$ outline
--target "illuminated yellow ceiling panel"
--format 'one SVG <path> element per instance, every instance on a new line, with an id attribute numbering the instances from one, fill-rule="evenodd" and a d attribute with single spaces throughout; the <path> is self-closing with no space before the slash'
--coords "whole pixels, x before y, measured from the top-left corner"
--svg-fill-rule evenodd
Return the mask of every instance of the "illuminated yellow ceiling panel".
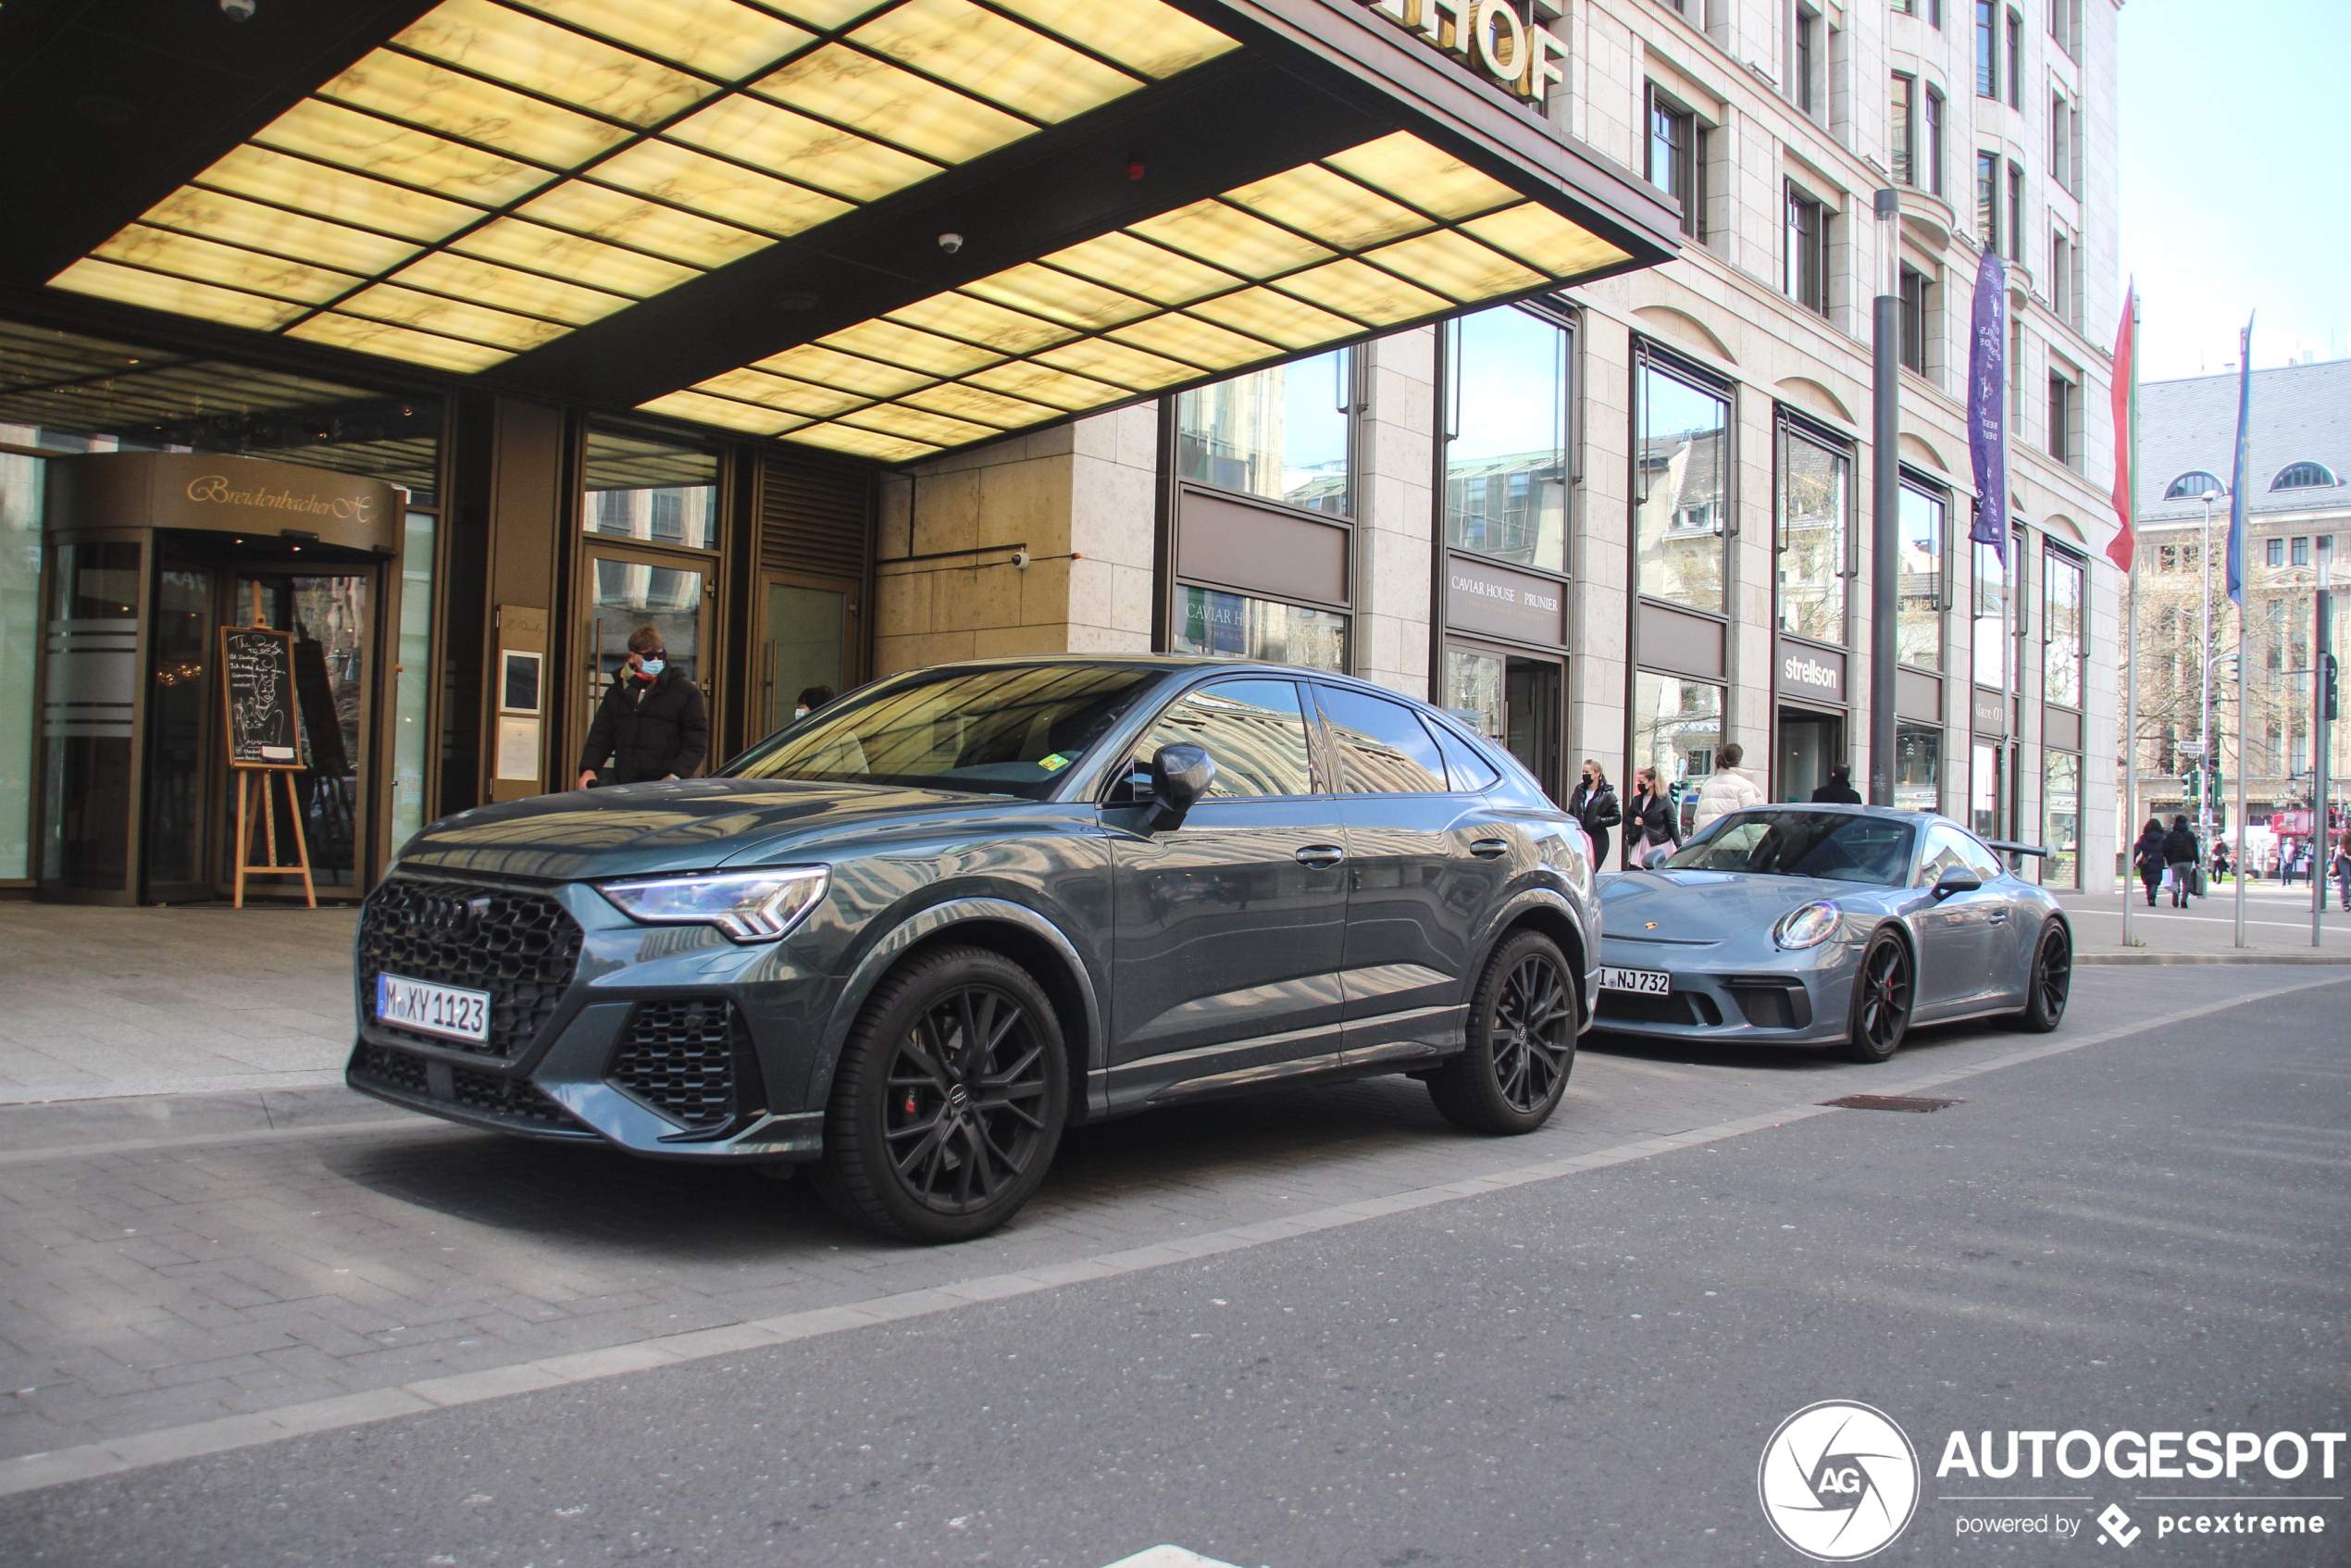
<path id="1" fill-rule="evenodd" d="M 768 7 L 813 28 L 827 31 L 836 30 L 873 11 L 884 0 L 764 0 Z"/>
<path id="2" fill-rule="evenodd" d="M 1372 326 L 1388 326 L 1416 317 L 1442 313 L 1450 302 L 1357 261 L 1344 258 L 1278 280 L 1275 287 Z"/>
<path id="3" fill-rule="evenodd" d="M 678 64 L 701 74 L 732 81 L 812 42 L 813 35 L 773 16 L 728 0 L 518 0 L 523 5 L 552 19 Z"/>
<path id="4" fill-rule="evenodd" d="M 1082 376 L 1029 362 L 1014 362 L 977 372 L 963 379 L 966 383 L 1007 395 L 1026 399 L 1073 412 L 1101 406 L 1131 395 L 1126 389 Z"/>
<path id="5" fill-rule="evenodd" d="M 869 320 L 817 341 L 823 345 L 939 377 L 950 377 L 1001 361 L 1003 355 L 888 320 Z"/>
<path id="6" fill-rule="evenodd" d="M 1399 131 L 1323 160 L 1366 183 L 1443 218 L 1457 219 L 1524 199 L 1519 193 L 1409 133 Z"/>
<path id="7" fill-rule="evenodd" d="M 833 423 L 810 426 L 792 433 L 793 441 L 886 462 L 906 462 L 935 454 L 940 448 L 924 442 Z"/>
<path id="8" fill-rule="evenodd" d="M 255 136 L 260 143 L 404 184 L 492 207 L 512 201 L 546 183 L 551 177 L 545 169 L 398 126 L 390 121 L 318 100 L 310 100 L 287 112 Z"/>
<path id="9" fill-rule="evenodd" d="M 1024 354 L 1076 336 L 1074 329 L 955 292 L 936 295 L 889 313 L 889 318 L 1010 354 Z"/>
<path id="10" fill-rule="evenodd" d="M 828 417 L 864 404 L 872 399 L 745 367 L 697 383 L 698 391 L 814 417 Z"/>
<path id="11" fill-rule="evenodd" d="M 718 90 L 713 83 L 575 31 L 483 0 L 447 0 L 395 37 L 393 43 L 494 81 L 505 82 L 640 128 L 661 122 Z"/>
<path id="12" fill-rule="evenodd" d="M 343 301 L 340 308 L 346 313 L 516 352 L 534 347 L 562 334 L 564 329 L 554 323 L 390 284 L 376 284 Z"/>
<path id="13" fill-rule="evenodd" d="M 1455 231 L 1440 230 L 1366 252 L 1367 258 L 1390 270 L 1411 278 L 1462 303 L 1473 303 L 1541 286 L 1546 277 L 1496 251 Z"/>
<path id="14" fill-rule="evenodd" d="M 759 99 L 736 93 L 704 108 L 667 130 L 665 136 L 864 204 L 939 172 L 939 166 Z"/>
<path id="15" fill-rule="evenodd" d="M 1355 322 L 1264 287 L 1256 287 L 1200 302 L 1191 306 L 1189 312 L 1295 351 L 1341 340 L 1360 330 Z"/>
<path id="16" fill-rule="evenodd" d="M 998 429 L 896 404 L 877 404 L 844 416 L 838 423 L 940 446 L 966 443 L 1000 433 Z"/>
<path id="17" fill-rule="evenodd" d="M 1462 223 L 1462 230 L 1555 277 L 1573 276 L 1629 261 L 1630 254 L 1540 205 L 1530 202 Z"/>
<path id="18" fill-rule="evenodd" d="M 1206 369 L 1228 369 L 1271 358 L 1276 352 L 1274 345 L 1180 314 L 1151 317 L 1111 331 L 1106 335 L 1118 342 L 1187 362 Z"/>
<path id="19" fill-rule="evenodd" d="M 989 392 L 963 382 L 955 382 L 914 391 L 900 400 L 903 404 L 933 412 L 991 425 L 1005 430 L 1059 417 L 1060 409 Z"/>
<path id="20" fill-rule="evenodd" d="M 1128 234 L 1113 233 L 1049 255 L 1042 260 L 1070 272 L 1165 305 L 1176 305 L 1239 285 L 1241 279 Z"/>
<path id="21" fill-rule="evenodd" d="M 668 142 L 646 139 L 587 170 L 591 179 L 778 237 L 794 234 L 850 210 L 850 204 Z"/>
<path id="22" fill-rule="evenodd" d="M 310 317 L 286 330 L 289 337 L 449 370 L 467 372 L 482 369 L 513 356 L 506 350 L 435 335 L 391 323 L 329 312 Z"/>
<path id="23" fill-rule="evenodd" d="M 1141 87 L 1142 81 L 1104 65 L 1063 44 L 964 0 L 907 0 L 851 32 L 851 42 L 1033 118 L 1053 124 Z"/>
<path id="24" fill-rule="evenodd" d="M 1226 199 L 1342 249 L 1357 249 L 1433 227 L 1430 218 L 1327 169 L 1309 165 L 1225 193 Z"/>
<path id="25" fill-rule="evenodd" d="M 636 299 L 653 295 L 699 274 L 696 268 L 516 218 L 501 218 L 452 242 L 450 250 L 560 278 L 593 278 L 601 287 Z"/>
<path id="26" fill-rule="evenodd" d="M 752 92 L 949 163 L 962 163 L 1036 131 L 1036 125 L 843 44 L 831 44 L 802 56 L 753 85 Z"/>
<path id="27" fill-rule="evenodd" d="M 1131 231 L 1251 279 L 1263 279 L 1329 256 L 1334 253 L 1321 244 L 1291 233 L 1221 202 L 1209 199 L 1129 226 Z"/>
<path id="28" fill-rule="evenodd" d="M 267 205 L 218 192 L 188 185 L 143 215 L 147 224 L 355 273 L 373 273 L 396 266 L 417 253 L 419 245 Z"/>
<path id="29" fill-rule="evenodd" d="M 703 268 L 715 268 L 766 247 L 770 238 L 601 186 L 574 180 L 554 189 L 518 208 L 520 216 L 604 241 Z"/>
<path id="30" fill-rule="evenodd" d="M 379 48 L 319 90 L 320 96 L 357 108 L 432 128 L 447 134 L 554 168 L 568 168 L 611 149 L 629 137 L 626 128 L 563 108 L 412 55 Z"/>
<path id="31" fill-rule="evenodd" d="M 875 397 L 893 396 L 931 381 L 937 378 L 847 355 L 814 343 L 788 350 L 757 362 L 758 367 L 805 381 Z"/>
<path id="32" fill-rule="evenodd" d="M 279 301 L 193 280 L 173 277 L 93 258 L 82 258 L 52 280 L 53 285 L 76 292 L 236 326 L 264 330 L 277 327 L 302 314 L 305 307 L 298 303 Z"/>
<path id="33" fill-rule="evenodd" d="M 683 389 L 641 405 L 645 410 L 701 423 L 715 425 L 769 437 L 802 427 L 811 422 L 804 417 Z"/>
<path id="34" fill-rule="evenodd" d="M 392 281 L 408 287 L 422 289 L 491 306 L 547 317 L 574 326 L 599 319 L 635 302 L 629 298 L 446 252 L 438 252 L 394 274 Z"/>
<path id="35" fill-rule="evenodd" d="M 222 285 L 280 300 L 322 305 L 363 282 L 362 279 L 347 274 L 135 223 L 116 234 L 92 254 L 97 257 L 155 271 Z"/>
<path id="36" fill-rule="evenodd" d="M 483 216 L 479 209 L 252 144 L 232 151 L 197 177 L 199 184 L 246 195 L 315 218 L 378 230 L 418 241 L 437 241 Z"/>
<path id="37" fill-rule="evenodd" d="M 1169 77 L 1239 46 L 1234 40 L 1158 0 L 998 0 L 1001 7 L 1148 77 Z"/>
<path id="38" fill-rule="evenodd" d="M 1140 300 L 1031 262 L 964 285 L 964 291 L 992 302 L 1085 328 L 1098 328 L 1149 315 L 1152 307 Z"/>
<path id="39" fill-rule="evenodd" d="M 1100 339 L 1082 339 L 1041 352 L 1034 357 L 1039 362 L 1051 367 L 1142 391 L 1151 391 L 1196 378 L 1198 372 L 1194 367 L 1159 355 Z"/>

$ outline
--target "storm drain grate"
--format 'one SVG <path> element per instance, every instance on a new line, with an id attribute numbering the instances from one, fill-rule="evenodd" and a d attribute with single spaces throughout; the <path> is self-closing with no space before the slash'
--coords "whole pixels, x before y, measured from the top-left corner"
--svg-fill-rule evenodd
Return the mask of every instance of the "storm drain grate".
<path id="1" fill-rule="evenodd" d="M 1959 1100 L 1925 1097 L 1856 1094 L 1822 1102 L 1828 1107 L 1865 1111 L 1931 1113 L 1963 1102 Z"/>

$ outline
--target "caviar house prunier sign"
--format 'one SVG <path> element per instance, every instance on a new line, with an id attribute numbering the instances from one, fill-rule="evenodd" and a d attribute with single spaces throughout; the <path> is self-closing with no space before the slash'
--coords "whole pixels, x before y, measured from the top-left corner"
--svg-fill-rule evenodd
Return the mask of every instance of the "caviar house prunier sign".
<path id="1" fill-rule="evenodd" d="M 1550 83 L 1563 81 L 1563 69 L 1555 62 L 1566 54 L 1565 45 L 1543 25 L 1522 18 L 1511 0 L 1364 0 L 1372 8 L 1440 49 L 1459 55 L 1475 70 L 1531 104 L 1542 105 Z M 1564 0 L 1531 0 L 1536 15 L 1563 16 Z"/>

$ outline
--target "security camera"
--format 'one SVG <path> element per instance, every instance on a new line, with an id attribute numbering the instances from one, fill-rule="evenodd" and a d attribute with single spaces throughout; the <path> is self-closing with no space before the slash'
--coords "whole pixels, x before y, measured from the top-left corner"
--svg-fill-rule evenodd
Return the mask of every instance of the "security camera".
<path id="1" fill-rule="evenodd" d="M 242 22 L 251 19 L 256 10 L 256 0 L 219 0 L 220 9 L 230 20 Z"/>
<path id="2" fill-rule="evenodd" d="M 960 251 L 964 243 L 964 237 L 959 233 L 949 232 L 940 234 L 938 238 L 937 243 L 941 251 L 951 255 Z M 245 0 L 246 4 L 250 5 L 252 0 Z"/>

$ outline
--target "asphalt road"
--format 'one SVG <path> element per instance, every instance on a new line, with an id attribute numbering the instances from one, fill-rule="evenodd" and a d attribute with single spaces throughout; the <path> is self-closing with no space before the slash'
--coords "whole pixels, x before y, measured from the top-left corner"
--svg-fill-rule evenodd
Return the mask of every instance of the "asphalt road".
<path id="1" fill-rule="evenodd" d="M 2326 985 L 1967 1078 L 1946 1090 L 1962 1102 L 1930 1114 L 1841 1111 L 1674 1152 L 1150 1271 L 711 1361 L 456 1408 L 24 1494 L 0 1502 L 0 1559 L 15 1564 L 222 1564 L 995 1563 L 1096 1568 L 1163 1541 L 1230 1563 L 1290 1568 L 1803 1562 L 1769 1531 L 1757 1495 L 1758 1456 L 1785 1416 L 1823 1399 L 1864 1400 L 1897 1421 L 1920 1453 L 1922 1500 L 1879 1562 L 2351 1562 L 2351 1479 L 2245 1475 L 2225 1483 L 1936 1477 L 1952 1430 L 2343 1430 L 2351 1424 L 2345 1263 L 2351 1164 L 2351 982 Z M 2158 1514 L 2322 1516 L 2323 1536 L 2158 1535 Z M 1962 1519 L 2073 1523 L 2077 1534 L 1960 1535 Z M 2128 1552 L 2102 1543 L 2094 1516 L 2112 1502 L 2132 1515 Z M 1951 1501 L 1996 1492 L 2077 1500 Z"/>

